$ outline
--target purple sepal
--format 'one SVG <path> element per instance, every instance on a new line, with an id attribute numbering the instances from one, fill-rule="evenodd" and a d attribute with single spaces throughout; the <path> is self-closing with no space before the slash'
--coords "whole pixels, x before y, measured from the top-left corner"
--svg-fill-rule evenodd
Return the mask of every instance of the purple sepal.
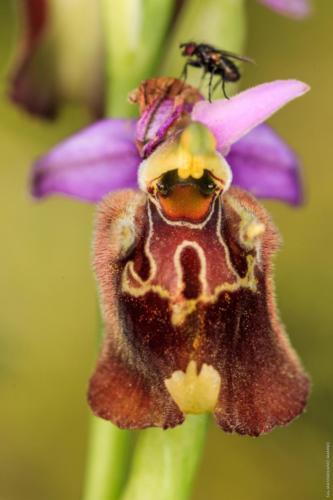
<path id="1" fill-rule="evenodd" d="M 297 19 L 301 19 L 305 18 L 311 14 L 312 8 L 311 4 L 309 0 L 259 0 L 262 4 L 281 14 Z"/>
<path id="2" fill-rule="evenodd" d="M 35 163 L 32 174 L 31 191 L 34 197 L 41 198 L 53 194 L 60 194 L 90 202 L 98 202 L 110 191 L 125 188 L 137 187 L 137 171 L 140 160 L 134 141 L 136 126 L 136 120 L 116 119 L 106 119 L 86 128 L 58 145 Z"/>
<path id="3" fill-rule="evenodd" d="M 302 203 L 302 191 L 300 175 L 300 165 L 299 160 L 295 154 L 285 142 L 267 125 L 260 125 L 233 145 L 226 159 L 232 168 L 233 176 L 233 184 L 238 186 L 250 192 L 255 196 L 259 198 L 265 198 L 276 199 L 296 205 Z"/>

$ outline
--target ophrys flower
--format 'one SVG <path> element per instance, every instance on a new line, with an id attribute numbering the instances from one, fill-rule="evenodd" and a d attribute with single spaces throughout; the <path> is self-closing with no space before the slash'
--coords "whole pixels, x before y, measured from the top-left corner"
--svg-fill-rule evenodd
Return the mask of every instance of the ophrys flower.
<path id="1" fill-rule="evenodd" d="M 251 195 L 232 185 L 233 170 L 243 186 L 264 196 L 271 196 L 295 203 L 299 201 L 298 163 L 295 157 L 274 133 L 261 123 L 280 107 L 309 89 L 306 85 L 296 81 L 276 81 L 250 89 L 230 99 L 207 103 L 196 90 L 172 79 L 155 79 L 145 83 L 131 98 L 140 104 L 141 116 L 138 121 L 108 120 L 95 125 L 62 144 L 37 163 L 33 177 L 34 193 L 39 196 L 59 192 L 97 202 L 106 192 L 123 187 L 134 187 L 138 170 L 139 190 L 123 191 L 108 195 L 99 206 L 94 245 L 94 264 L 100 292 L 105 329 L 105 341 L 89 390 L 89 402 L 95 414 L 126 428 L 141 428 L 150 426 L 171 427 L 181 423 L 187 414 L 211 411 L 222 429 L 256 436 L 289 422 L 303 410 L 309 392 L 309 382 L 278 318 L 272 281 L 271 259 L 279 244 L 279 236 L 266 211 Z M 255 158 L 260 169 L 256 176 Z"/>

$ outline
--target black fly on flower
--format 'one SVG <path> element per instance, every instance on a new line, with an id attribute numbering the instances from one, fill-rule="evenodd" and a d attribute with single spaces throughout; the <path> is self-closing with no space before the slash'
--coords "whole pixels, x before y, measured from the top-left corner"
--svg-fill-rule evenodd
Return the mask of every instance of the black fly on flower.
<path id="1" fill-rule="evenodd" d="M 226 82 L 238 82 L 241 76 L 239 69 L 234 61 L 238 61 L 250 63 L 254 63 L 253 60 L 247 57 L 238 55 L 231 52 L 215 48 L 214 46 L 204 43 L 196 43 L 192 41 L 180 44 L 182 51 L 182 55 L 187 58 L 182 74 L 186 81 L 187 75 L 188 66 L 199 68 L 203 70 L 202 81 L 208 73 L 209 74 L 208 93 L 208 99 L 211 103 L 213 92 L 220 84 L 224 97 L 228 99 L 225 87 Z M 217 81 L 213 88 L 213 80 L 217 76 Z"/>

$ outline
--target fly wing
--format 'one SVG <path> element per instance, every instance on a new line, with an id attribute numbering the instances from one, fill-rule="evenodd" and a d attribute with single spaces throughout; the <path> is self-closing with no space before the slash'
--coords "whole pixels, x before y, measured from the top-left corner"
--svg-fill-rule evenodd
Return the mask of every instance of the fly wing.
<path id="1" fill-rule="evenodd" d="M 223 58 L 223 56 L 225 57 L 235 59 L 244 62 L 255 64 L 255 61 L 252 59 L 248 57 L 239 55 L 225 50 L 220 50 L 219 52 Z"/>
<path id="2" fill-rule="evenodd" d="M 145 216 L 146 195 L 135 191 L 122 191 L 109 195 L 100 206 L 96 223 L 94 246 L 94 265 L 100 293 L 105 327 L 105 333 L 101 353 L 94 373 L 89 383 L 88 401 L 95 415 L 110 421 L 123 428 L 142 428 L 150 426 L 171 427 L 181 423 L 185 418 L 170 398 L 164 385 L 137 354 L 135 346 L 131 342 L 130 335 L 126 335 L 126 323 L 121 313 L 119 289 L 121 276 L 126 258 L 134 251 L 144 231 L 146 222 Z"/>

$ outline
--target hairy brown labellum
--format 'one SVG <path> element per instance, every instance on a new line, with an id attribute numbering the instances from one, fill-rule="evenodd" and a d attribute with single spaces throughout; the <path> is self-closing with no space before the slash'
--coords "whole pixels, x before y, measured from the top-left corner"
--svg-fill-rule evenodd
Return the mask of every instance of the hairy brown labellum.
<path id="1" fill-rule="evenodd" d="M 194 197 L 210 200 L 193 219 L 168 215 L 169 206 L 179 191 L 167 192 L 165 185 L 147 193 L 136 191 L 119 192 L 108 196 L 101 205 L 98 214 L 94 248 L 94 261 L 101 297 L 106 331 L 103 348 L 89 388 L 89 402 L 95 414 L 124 428 L 142 428 L 150 426 L 171 427 L 181 423 L 187 413 L 213 412 L 216 421 L 226 431 L 256 436 L 269 431 L 275 426 L 285 424 L 301 413 L 307 400 L 309 382 L 277 316 L 272 280 L 271 259 L 279 244 L 278 234 L 264 208 L 253 197 L 234 187 L 225 193 L 210 186 L 208 195 L 202 180 L 190 177 L 186 182 L 175 175 L 168 184 L 194 193 Z M 160 201 L 170 196 L 167 208 Z"/>

